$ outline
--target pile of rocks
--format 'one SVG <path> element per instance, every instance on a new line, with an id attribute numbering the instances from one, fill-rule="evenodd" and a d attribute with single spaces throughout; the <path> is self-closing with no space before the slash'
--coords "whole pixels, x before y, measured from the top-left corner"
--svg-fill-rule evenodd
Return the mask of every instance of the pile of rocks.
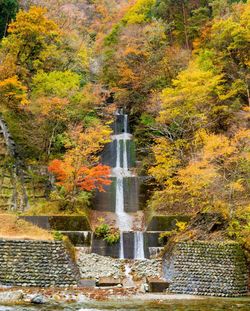
<path id="1" fill-rule="evenodd" d="M 99 278 L 110 277 L 116 279 L 122 279 L 126 277 L 125 272 L 125 264 L 131 268 L 131 273 L 136 281 L 148 277 L 162 277 L 162 260 L 156 259 L 134 260 L 127 260 L 115 259 L 110 257 L 98 255 L 94 253 L 90 254 L 87 254 L 78 250 L 77 255 L 77 262 L 80 273 L 80 277 L 83 279 L 94 279 L 99 280 Z"/>
<path id="2" fill-rule="evenodd" d="M 132 267 L 132 272 L 134 276 L 136 279 L 140 279 L 146 277 L 154 277 L 161 278 L 162 276 L 162 260 L 160 259 L 147 259 L 143 260 L 137 260 L 131 261 Z"/>
<path id="3" fill-rule="evenodd" d="M 96 253 L 89 254 L 83 253 L 85 252 L 78 251 L 77 254 L 77 262 L 79 269 L 81 278 L 84 279 L 92 278 L 97 280 L 102 277 L 111 277 L 116 279 L 120 278 L 124 276 L 123 269 L 123 263 L 121 260 L 95 254 Z"/>

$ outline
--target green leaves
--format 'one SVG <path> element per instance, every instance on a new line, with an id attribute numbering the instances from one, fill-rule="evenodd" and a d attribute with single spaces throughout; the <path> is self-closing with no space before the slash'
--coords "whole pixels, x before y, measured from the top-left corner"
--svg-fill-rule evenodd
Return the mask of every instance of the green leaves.
<path id="1" fill-rule="evenodd" d="M 10 21 L 15 18 L 17 11 L 18 13 L 19 5 L 17 0 L 1 0 L 0 3 L 0 39 L 7 34 L 7 26 Z"/>
<path id="2" fill-rule="evenodd" d="M 49 73 L 40 72 L 34 76 L 32 81 L 33 89 L 33 93 L 32 91 L 34 97 L 43 96 L 49 96 L 70 97 L 74 95 L 80 88 L 80 83 L 81 77 L 77 74 L 73 72 L 69 71 L 53 71 Z"/>

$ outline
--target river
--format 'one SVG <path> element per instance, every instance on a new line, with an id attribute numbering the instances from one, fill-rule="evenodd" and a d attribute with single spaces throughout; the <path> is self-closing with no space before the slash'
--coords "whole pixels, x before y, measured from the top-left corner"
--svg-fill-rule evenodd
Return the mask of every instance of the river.
<path id="1" fill-rule="evenodd" d="M 34 311 L 38 310 L 43 311 L 106 311 L 110 310 L 131 311 L 159 311 L 163 310 L 168 311 L 224 311 L 237 310 L 246 311 L 250 311 L 250 298 L 240 298 L 234 299 L 230 298 L 226 299 L 220 298 L 206 298 L 202 299 L 191 299 L 179 300 L 157 301 L 132 300 L 130 301 L 111 301 L 101 302 L 93 301 L 76 304 L 75 303 L 46 305 L 30 306 L 0 306 L 0 311 Z"/>

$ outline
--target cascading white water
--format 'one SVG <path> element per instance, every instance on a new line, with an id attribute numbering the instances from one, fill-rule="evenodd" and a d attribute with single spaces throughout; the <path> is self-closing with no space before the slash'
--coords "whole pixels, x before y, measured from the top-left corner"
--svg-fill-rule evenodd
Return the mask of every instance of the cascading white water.
<path id="1" fill-rule="evenodd" d="M 135 232 L 134 233 L 134 259 L 145 259 L 144 246 L 144 236 L 143 232 L 139 231 Z"/>
<path id="2" fill-rule="evenodd" d="M 120 259 L 124 259 L 125 258 L 124 255 L 124 242 L 123 237 L 123 233 L 121 230 L 120 235 L 120 244 L 119 253 L 119 257 Z"/>
<path id="3" fill-rule="evenodd" d="M 128 115 L 124 114 L 122 110 L 116 112 L 116 116 L 123 116 L 124 123 L 123 124 L 123 134 L 117 134 L 112 137 L 116 142 L 116 166 L 117 167 L 113 168 L 112 174 L 116 179 L 116 206 L 117 224 L 119 228 L 120 232 L 120 249 L 119 256 L 122 260 L 124 257 L 124 242 L 123 231 L 131 231 L 132 227 L 132 219 L 130 215 L 125 212 L 124 197 L 124 178 L 128 177 L 132 177 L 134 175 L 129 171 L 128 164 L 128 157 L 127 142 L 132 139 L 132 135 L 128 133 Z M 144 239 L 143 232 L 135 232 L 134 237 L 134 259 L 145 259 L 144 248 Z"/>
<path id="4" fill-rule="evenodd" d="M 115 112 L 117 116 L 123 115 L 124 119 L 124 125 L 123 123 L 124 130 L 123 134 L 113 135 L 113 138 L 116 142 L 116 166 L 113 170 L 112 174 L 116 179 L 116 206 L 117 224 L 119 228 L 120 232 L 120 252 L 119 257 L 124 259 L 124 254 L 123 231 L 130 231 L 132 224 L 131 216 L 125 212 L 124 205 L 124 177 L 128 177 L 131 176 L 128 166 L 127 141 L 131 139 L 131 135 L 128 132 L 128 116 L 123 114 L 123 110 Z M 122 152 L 122 161 L 121 161 L 121 150 Z"/>

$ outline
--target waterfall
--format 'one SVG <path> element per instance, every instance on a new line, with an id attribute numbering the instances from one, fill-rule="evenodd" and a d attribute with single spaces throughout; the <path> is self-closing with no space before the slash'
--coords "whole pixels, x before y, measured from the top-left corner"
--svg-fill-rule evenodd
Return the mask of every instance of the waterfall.
<path id="1" fill-rule="evenodd" d="M 119 253 L 119 257 L 120 259 L 124 259 L 125 258 L 124 255 L 124 244 L 123 233 L 121 230 L 120 235 L 120 244 Z"/>
<path id="2" fill-rule="evenodd" d="M 116 169 L 120 169 L 120 161 L 121 163 L 120 158 L 120 153 L 121 155 L 120 148 L 121 150 L 120 145 L 121 147 L 120 140 L 118 139 L 116 139 L 116 143 L 117 147 L 116 152 Z"/>
<path id="3" fill-rule="evenodd" d="M 143 232 L 139 231 L 135 232 L 134 233 L 134 259 L 145 259 L 144 244 L 144 236 Z"/>
<path id="4" fill-rule="evenodd" d="M 116 167 L 112 169 L 112 174 L 116 179 L 116 205 L 115 210 L 117 217 L 117 224 L 119 228 L 120 232 L 120 253 L 119 257 L 124 259 L 124 248 L 123 231 L 131 231 L 132 223 L 131 216 L 125 212 L 124 199 L 124 177 L 128 177 L 131 176 L 128 167 L 128 158 L 127 145 L 127 141 L 131 139 L 131 135 L 128 132 L 128 116 L 125 114 L 123 114 L 123 110 L 115 112 L 117 116 L 123 116 L 124 119 L 123 124 L 123 133 L 119 134 L 113 135 L 113 139 L 116 143 Z M 121 153 L 122 155 L 122 162 L 121 159 Z"/>

